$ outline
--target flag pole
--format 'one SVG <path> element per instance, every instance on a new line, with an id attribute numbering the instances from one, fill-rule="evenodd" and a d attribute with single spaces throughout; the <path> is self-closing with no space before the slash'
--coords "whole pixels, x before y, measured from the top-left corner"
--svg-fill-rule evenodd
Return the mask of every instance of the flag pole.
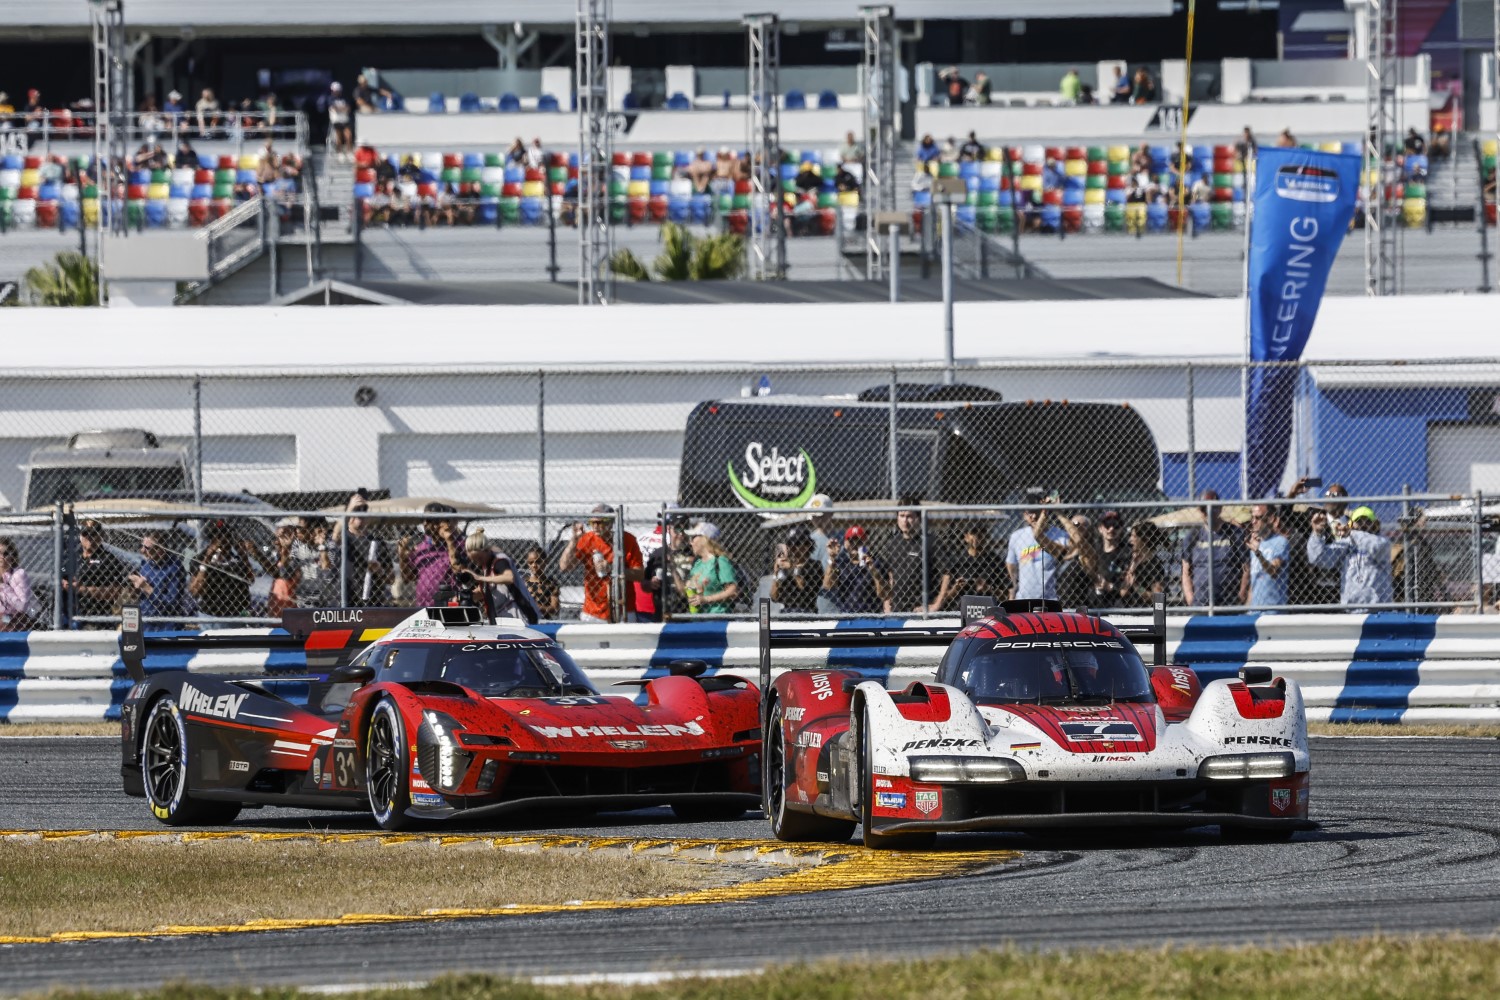
<path id="1" fill-rule="evenodd" d="M 1185 222 L 1187 210 L 1185 199 L 1185 178 L 1188 155 L 1187 140 L 1190 103 L 1192 60 L 1196 0 L 1188 0 L 1187 17 L 1187 33 L 1185 63 L 1185 78 L 1182 99 L 1182 111 L 1181 136 L 1179 145 L 1177 206 L 1178 210 L 1176 275 L 1179 288 L 1183 283 L 1183 263 Z"/>
<path id="2" fill-rule="evenodd" d="M 1243 248 L 1242 277 L 1243 364 L 1241 374 L 1242 416 L 1243 432 L 1240 476 L 1241 498 L 1248 501 L 1248 454 L 1249 432 L 1248 389 L 1252 344 L 1250 294 L 1249 281 L 1250 269 L 1249 256 L 1252 242 L 1251 233 L 1254 216 L 1255 174 L 1256 146 L 1247 144 L 1244 169 L 1245 205 L 1245 231 Z"/>

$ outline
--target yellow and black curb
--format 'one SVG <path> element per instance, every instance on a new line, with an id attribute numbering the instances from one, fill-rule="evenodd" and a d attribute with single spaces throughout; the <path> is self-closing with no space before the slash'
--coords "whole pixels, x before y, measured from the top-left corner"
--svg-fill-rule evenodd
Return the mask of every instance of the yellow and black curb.
<path id="1" fill-rule="evenodd" d="M 530 835 L 502 836 L 426 834 L 277 832 L 45 831 L 0 830 L 0 841 L 93 840 L 103 842 L 138 841 L 188 844 L 215 841 L 322 843 L 374 842 L 382 848 L 407 845 L 515 852 L 617 852 L 621 855 L 762 866 L 770 874 L 753 880 L 659 897 L 625 900 L 581 900 L 558 904 L 514 904 L 491 908 L 436 908 L 413 914 L 351 913 L 336 917 L 265 918 L 234 925 L 167 925 L 138 931 L 67 931 L 37 936 L 0 936 L 0 945 L 255 932 L 599 910 L 615 910 L 742 901 L 767 897 L 870 887 L 955 876 L 1017 859 L 1018 851 L 899 852 L 874 850 L 848 845 L 803 845 L 751 840 L 701 840 Z"/>

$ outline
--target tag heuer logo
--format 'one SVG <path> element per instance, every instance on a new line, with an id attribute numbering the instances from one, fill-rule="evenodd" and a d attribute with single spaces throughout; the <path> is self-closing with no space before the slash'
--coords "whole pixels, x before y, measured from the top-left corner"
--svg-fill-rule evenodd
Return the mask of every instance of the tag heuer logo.
<path id="1" fill-rule="evenodd" d="M 610 746 L 616 749 L 623 750 L 644 750 L 647 746 L 647 742 L 643 740 L 613 740 L 607 741 Z"/>
<path id="2" fill-rule="evenodd" d="M 939 809 L 940 801 L 940 794 L 936 791 L 915 791 L 914 796 L 914 803 L 917 809 L 925 814 L 931 814 Z"/>
<path id="3" fill-rule="evenodd" d="M 1276 788 L 1271 790 L 1271 804 L 1274 811 L 1279 812 L 1285 812 L 1291 807 L 1291 790 L 1287 788 Z"/>

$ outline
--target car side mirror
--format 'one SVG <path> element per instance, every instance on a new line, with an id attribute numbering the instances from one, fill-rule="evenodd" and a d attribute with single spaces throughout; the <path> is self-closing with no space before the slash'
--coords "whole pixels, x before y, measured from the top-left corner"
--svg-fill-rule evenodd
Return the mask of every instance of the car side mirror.
<path id="1" fill-rule="evenodd" d="M 343 684 L 350 683 L 360 685 L 370 682 L 376 676 L 373 668 L 367 665 L 345 665 L 334 668 L 328 675 L 328 681 L 332 684 Z"/>
<path id="2" fill-rule="evenodd" d="M 706 673 L 709 667 L 708 662 L 701 660 L 685 659 L 672 661 L 668 665 L 668 674 L 674 676 L 699 677 Z"/>
<path id="3" fill-rule="evenodd" d="M 1261 685 L 1268 684 L 1272 681 L 1273 673 L 1270 667 L 1262 665 L 1247 665 L 1240 668 L 1239 673 L 1240 680 L 1248 685 Z"/>

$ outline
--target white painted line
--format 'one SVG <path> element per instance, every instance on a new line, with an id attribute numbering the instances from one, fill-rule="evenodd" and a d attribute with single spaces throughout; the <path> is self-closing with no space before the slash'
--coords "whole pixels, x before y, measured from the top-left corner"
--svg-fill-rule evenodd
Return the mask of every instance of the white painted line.
<path id="1" fill-rule="evenodd" d="M 533 976 L 526 980 L 535 985 L 547 986 L 606 985 L 633 986 L 638 985 L 655 985 L 673 980 L 690 979 L 720 979 L 762 974 L 765 970 L 761 968 L 720 969 L 644 972 L 595 973 Z"/>

